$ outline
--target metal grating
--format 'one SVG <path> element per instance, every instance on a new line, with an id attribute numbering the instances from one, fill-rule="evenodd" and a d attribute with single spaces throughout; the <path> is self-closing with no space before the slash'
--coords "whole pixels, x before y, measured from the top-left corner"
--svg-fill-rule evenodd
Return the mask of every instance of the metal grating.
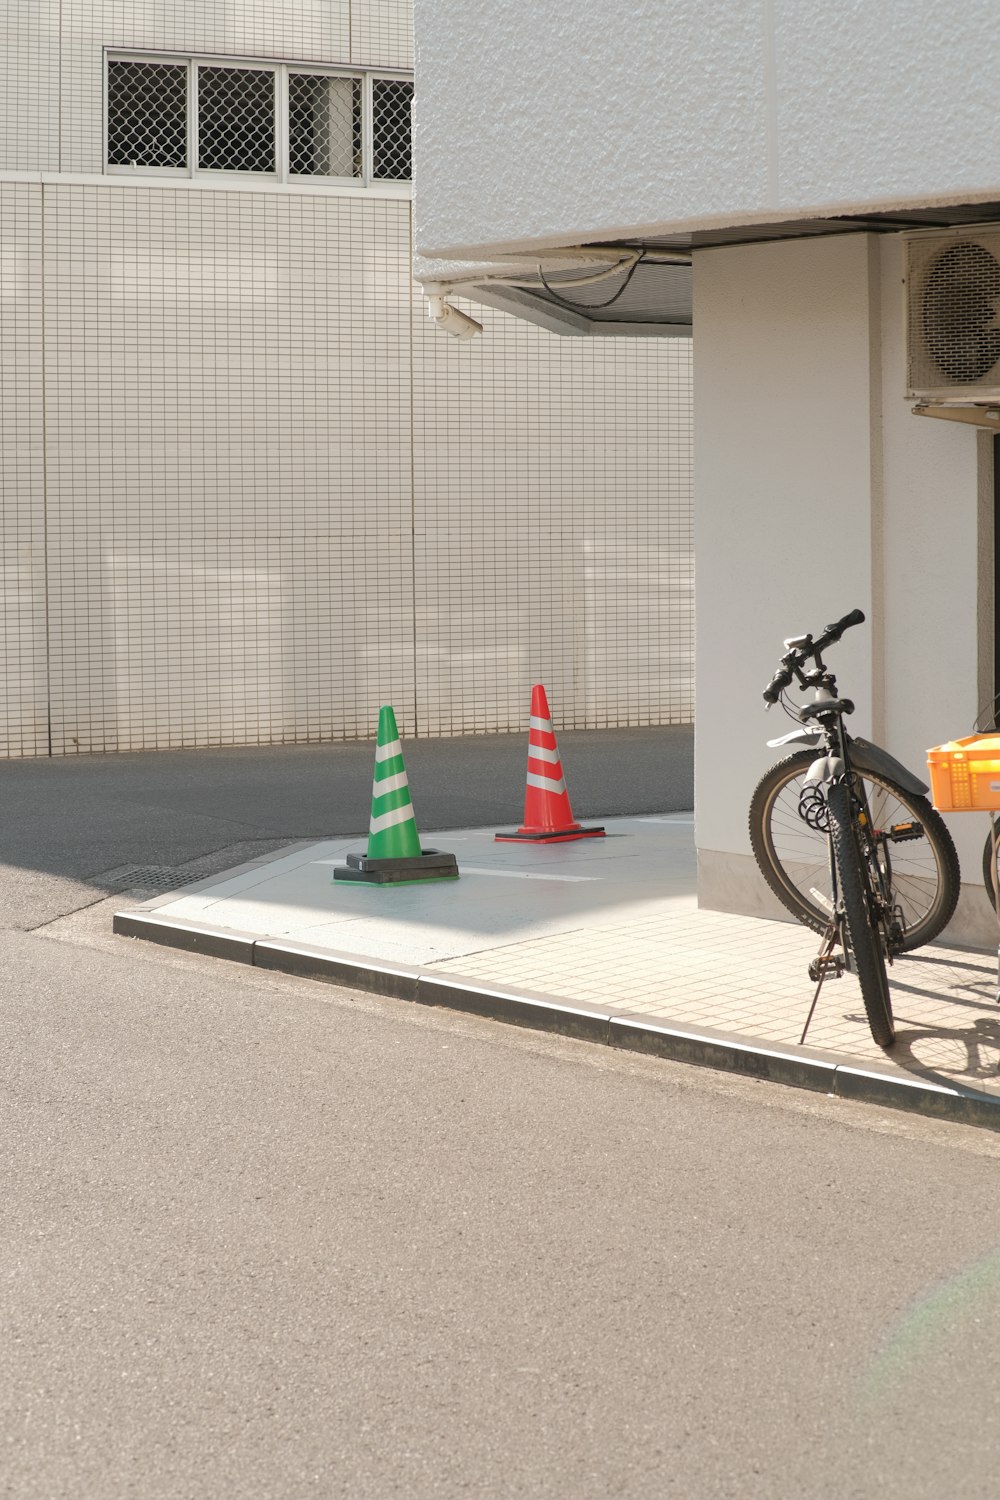
<path id="1" fill-rule="evenodd" d="M 1000 230 L 986 230 L 973 235 L 957 233 L 916 238 L 907 245 L 908 318 L 908 395 L 979 399 L 1000 393 Z"/>
<path id="2" fill-rule="evenodd" d="M 627 273 L 585 286 L 572 286 L 573 272 L 558 273 L 547 278 L 554 297 L 544 289 L 531 293 L 539 299 L 567 309 L 596 322 L 635 323 L 690 323 L 692 318 L 692 272 L 690 266 L 649 262 L 638 264 L 626 281 Z"/>
<path id="3" fill-rule="evenodd" d="M 408 79 L 375 77 L 365 68 L 353 74 L 334 74 L 304 65 L 224 65 L 195 59 L 172 63 L 117 58 L 108 64 L 107 166 L 183 170 L 189 169 L 188 134 L 193 125 L 195 170 L 262 173 L 288 178 L 321 177 L 342 181 L 410 182 L 411 178 L 411 114 L 413 83 Z M 276 105 L 283 100 L 280 161 Z M 196 84 L 189 121 L 189 83 Z"/>
<path id="4" fill-rule="evenodd" d="M 182 65 L 111 60 L 108 67 L 108 164 L 160 168 L 184 168 L 187 164 L 187 66 Z"/>
<path id="5" fill-rule="evenodd" d="M 411 156 L 411 116 L 413 92 L 413 82 L 400 80 L 374 79 L 373 84 L 373 177 L 378 180 L 409 181 L 412 175 Z"/>
<path id="6" fill-rule="evenodd" d="M 275 77 L 273 71 L 244 68 L 201 66 L 198 70 L 198 163 L 202 169 L 270 173 L 275 172 Z"/>
<path id="7" fill-rule="evenodd" d="M 274 853 L 288 846 L 288 838 L 242 841 L 175 865 L 122 866 L 87 877 L 89 884 L 110 894 L 128 894 L 145 897 L 181 889 L 187 886 L 229 871 L 242 864 Z"/>
<path id="8" fill-rule="evenodd" d="M 341 178 L 359 178 L 362 174 L 362 81 L 360 77 L 332 77 L 315 74 L 289 73 L 289 170 L 291 174 L 331 176 Z"/>

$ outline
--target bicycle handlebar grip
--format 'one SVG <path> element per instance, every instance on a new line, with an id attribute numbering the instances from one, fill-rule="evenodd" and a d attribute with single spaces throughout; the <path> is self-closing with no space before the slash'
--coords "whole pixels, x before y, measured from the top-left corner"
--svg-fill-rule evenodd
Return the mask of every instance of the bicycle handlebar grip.
<path id="1" fill-rule="evenodd" d="M 847 614 L 834 624 L 830 625 L 826 628 L 828 634 L 836 634 L 837 638 L 847 629 L 864 622 L 865 618 L 863 611 L 856 609 Z"/>
<path id="2" fill-rule="evenodd" d="M 771 681 L 763 691 L 762 696 L 767 703 L 774 704 L 779 700 L 781 693 L 792 681 L 792 670 L 782 667 L 773 677 Z"/>

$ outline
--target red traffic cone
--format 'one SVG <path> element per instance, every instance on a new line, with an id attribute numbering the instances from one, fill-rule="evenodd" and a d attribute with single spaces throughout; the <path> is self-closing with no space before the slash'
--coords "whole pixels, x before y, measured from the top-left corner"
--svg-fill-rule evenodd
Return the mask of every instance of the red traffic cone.
<path id="1" fill-rule="evenodd" d="M 549 843 L 604 836 L 604 827 L 584 827 L 574 821 L 552 725 L 545 689 L 537 683 L 532 690 L 524 823 L 516 832 L 496 834 L 496 841 L 533 842 Z"/>

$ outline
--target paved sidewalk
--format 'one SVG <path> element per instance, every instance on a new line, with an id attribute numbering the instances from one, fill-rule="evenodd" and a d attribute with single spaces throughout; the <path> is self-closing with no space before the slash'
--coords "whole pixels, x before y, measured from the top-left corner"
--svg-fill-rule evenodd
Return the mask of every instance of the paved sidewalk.
<path id="1" fill-rule="evenodd" d="M 980 1113 L 1000 1123 L 1000 1013 L 995 1002 L 996 956 L 934 945 L 897 961 L 890 973 L 898 1040 L 888 1056 L 871 1041 L 857 984 L 852 976 L 825 983 L 804 1049 L 798 1043 L 813 991 L 806 969 L 819 940 L 796 924 L 749 919 L 697 909 L 692 816 L 673 813 L 606 820 L 607 838 L 550 846 L 496 844 L 491 828 L 438 833 L 424 842 L 458 854 L 460 881 L 383 889 L 332 881 L 332 870 L 347 850 L 364 850 L 363 838 L 306 843 L 149 903 L 118 929 L 210 951 L 213 933 L 232 957 L 309 973 L 308 960 L 332 959 L 379 969 L 370 987 L 393 990 L 393 970 L 482 995 L 501 994 L 602 1015 L 636 1030 L 643 1025 L 739 1043 L 734 1066 L 768 1075 L 769 1069 L 752 1061 L 778 1054 L 877 1077 L 908 1091 L 906 1105 L 948 1114 L 947 1097 L 973 1098 Z M 808 1086 L 825 1086 L 822 1070 Z"/>

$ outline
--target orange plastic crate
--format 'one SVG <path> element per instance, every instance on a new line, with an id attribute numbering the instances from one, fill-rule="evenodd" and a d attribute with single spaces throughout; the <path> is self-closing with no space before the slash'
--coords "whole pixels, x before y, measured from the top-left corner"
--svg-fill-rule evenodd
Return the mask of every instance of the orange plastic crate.
<path id="1" fill-rule="evenodd" d="M 947 743 L 926 752 L 934 806 L 942 811 L 1000 810 L 1000 733 L 974 735 Z"/>

